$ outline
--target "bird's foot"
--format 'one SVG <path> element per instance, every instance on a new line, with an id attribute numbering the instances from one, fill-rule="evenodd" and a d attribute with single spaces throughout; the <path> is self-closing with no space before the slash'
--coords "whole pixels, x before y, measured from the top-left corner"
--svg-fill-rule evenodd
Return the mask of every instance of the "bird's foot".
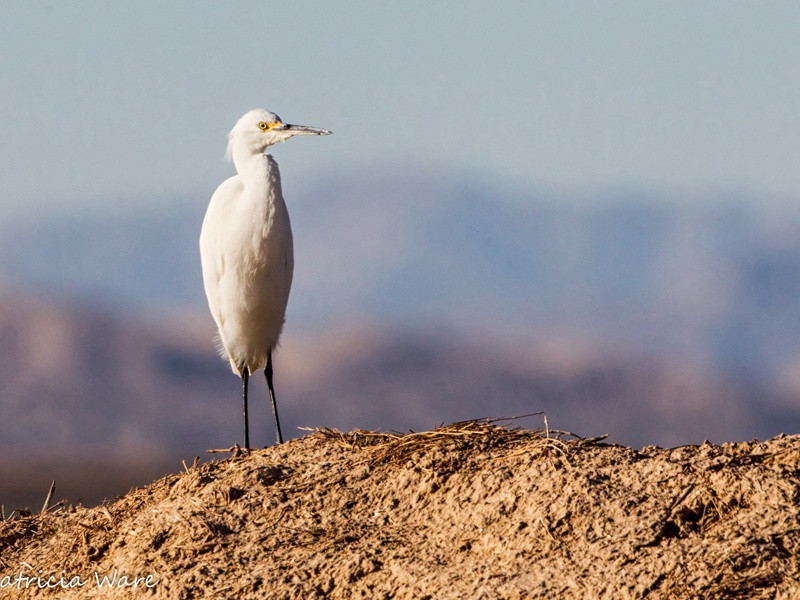
<path id="1" fill-rule="evenodd" d="M 236 458 L 246 456 L 250 453 L 250 449 L 241 447 L 238 443 L 229 448 L 221 449 L 209 449 L 205 452 L 210 453 L 232 453 L 232 458 Z"/>

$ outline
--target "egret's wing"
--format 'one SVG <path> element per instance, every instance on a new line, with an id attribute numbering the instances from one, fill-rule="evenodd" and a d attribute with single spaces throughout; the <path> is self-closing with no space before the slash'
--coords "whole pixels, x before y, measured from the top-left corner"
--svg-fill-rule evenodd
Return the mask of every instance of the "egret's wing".
<path id="1" fill-rule="evenodd" d="M 242 186 L 238 177 L 234 176 L 222 183 L 213 194 L 203 222 L 199 243 L 204 288 L 212 315 L 220 326 L 221 318 L 218 296 L 219 283 L 225 271 L 224 237 L 227 229 L 227 221 L 237 197 L 242 191 Z"/>

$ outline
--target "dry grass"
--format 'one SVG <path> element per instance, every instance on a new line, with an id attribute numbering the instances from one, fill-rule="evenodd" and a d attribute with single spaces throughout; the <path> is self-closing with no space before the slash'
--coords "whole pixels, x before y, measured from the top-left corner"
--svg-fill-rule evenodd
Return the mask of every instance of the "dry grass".
<path id="1" fill-rule="evenodd" d="M 331 428 L 317 428 L 313 431 L 325 438 L 330 439 L 353 451 L 367 452 L 369 464 L 388 463 L 401 463 L 413 457 L 435 449 L 454 451 L 465 449 L 484 452 L 500 450 L 507 452 L 513 451 L 511 455 L 524 454 L 544 455 L 555 454 L 566 456 L 575 449 L 587 445 L 600 443 L 607 435 L 591 438 L 583 438 L 567 431 L 550 430 L 545 419 L 545 429 L 524 429 L 520 427 L 508 427 L 504 425 L 533 415 L 517 417 L 460 421 L 439 427 L 431 431 L 402 433 L 397 432 L 385 433 L 357 430 L 346 433 Z"/>

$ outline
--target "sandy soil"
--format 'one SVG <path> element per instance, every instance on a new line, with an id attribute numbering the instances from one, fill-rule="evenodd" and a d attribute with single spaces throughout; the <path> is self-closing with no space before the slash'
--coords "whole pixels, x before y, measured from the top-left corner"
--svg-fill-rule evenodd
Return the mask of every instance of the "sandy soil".
<path id="1" fill-rule="evenodd" d="M 491 423 L 468 422 L 418 434 L 398 435 L 322 430 L 282 445 L 193 466 L 97 508 L 56 505 L 43 515 L 9 515 L 0 524 L 0 597 L 86 598 L 518 598 L 799 598 L 800 590 L 800 436 L 780 437 L 768 441 L 636 450 L 552 432 L 507 429 Z M 100 584 L 115 574 L 115 588 Z M 51 589 L 37 589 L 51 576 Z"/>

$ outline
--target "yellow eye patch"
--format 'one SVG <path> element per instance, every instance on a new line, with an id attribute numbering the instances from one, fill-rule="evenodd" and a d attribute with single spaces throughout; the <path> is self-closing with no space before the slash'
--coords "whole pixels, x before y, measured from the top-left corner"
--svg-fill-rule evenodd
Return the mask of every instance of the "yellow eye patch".
<path id="1" fill-rule="evenodd" d="M 266 132 L 270 131 L 276 127 L 282 125 L 282 123 L 280 122 L 274 122 L 270 123 L 262 121 L 263 122 L 259 122 L 258 126 L 262 131 Z"/>

